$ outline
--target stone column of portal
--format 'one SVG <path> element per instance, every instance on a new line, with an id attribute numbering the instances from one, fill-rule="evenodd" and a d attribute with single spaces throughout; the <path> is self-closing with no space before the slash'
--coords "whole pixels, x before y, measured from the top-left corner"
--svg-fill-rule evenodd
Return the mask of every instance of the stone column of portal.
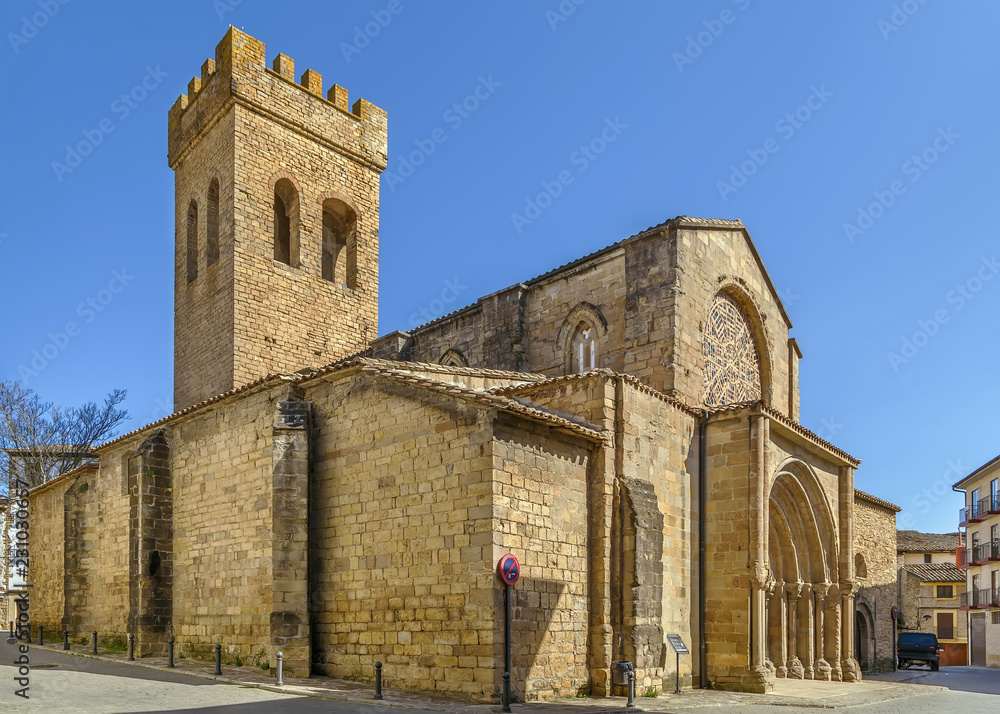
<path id="1" fill-rule="evenodd" d="M 766 644 L 767 636 L 767 591 L 772 581 L 767 562 L 766 539 L 766 522 L 767 504 L 765 496 L 766 462 L 765 458 L 768 435 L 768 419 L 762 415 L 755 415 L 750 418 L 751 440 L 750 446 L 749 523 L 750 550 L 752 559 L 750 572 L 752 620 L 755 624 L 752 631 L 751 652 L 751 669 L 761 668 L 754 674 L 762 676 L 767 656 Z"/>
<path id="2" fill-rule="evenodd" d="M 815 648 L 814 679 L 827 681 L 831 680 L 831 668 L 825 657 L 825 623 L 826 595 L 829 589 L 829 583 L 814 584 L 813 591 L 816 598 L 815 609 Z"/>
<path id="3" fill-rule="evenodd" d="M 804 668 L 797 655 L 799 634 L 798 625 L 799 620 L 797 616 L 803 585 L 800 581 L 785 585 L 788 600 L 787 613 L 788 624 L 787 629 L 787 678 L 804 679 Z"/>
<path id="4" fill-rule="evenodd" d="M 846 582 L 841 584 L 841 628 L 842 676 L 843 680 L 852 682 L 861 680 L 860 669 L 856 660 L 856 654 L 854 650 L 854 633 L 853 629 L 855 625 L 854 610 L 855 597 L 858 587 L 855 583 Z"/>
<path id="5" fill-rule="evenodd" d="M 840 590 L 837 584 L 831 584 L 826 596 L 826 624 L 824 656 L 831 668 L 831 676 L 834 681 L 842 681 L 843 677 L 841 665 L 841 605 Z"/>
<path id="6" fill-rule="evenodd" d="M 814 676 L 815 631 L 814 602 L 812 589 L 813 585 L 808 583 L 803 585 L 800 601 L 799 621 L 800 637 L 798 651 L 800 653 L 803 667 L 803 678 L 811 680 Z"/>
<path id="7" fill-rule="evenodd" d="M 776 676 L 785 679 L 788 675 L 788 651 L 787 646 L 788 642 L 787 625 L 787 599 L 784 582 L 778 580 L 772 593 L 772 599 L 774 606 L 771 611 L 772 617 L 772 651 L 771 656 L 776 669 Z"/>

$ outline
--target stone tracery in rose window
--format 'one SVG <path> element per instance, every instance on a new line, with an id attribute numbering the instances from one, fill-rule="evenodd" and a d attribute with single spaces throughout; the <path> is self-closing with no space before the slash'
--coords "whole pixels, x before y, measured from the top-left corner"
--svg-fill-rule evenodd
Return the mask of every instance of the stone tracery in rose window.
<path id="1" fill-rule="evenodd" d="M 704 369 L 704 403 L 709 406 L 718 406 L 758 400 L 761 396 L 761 377 L 759 357 L 747 315 L 734 298 L 723 291 L 716 296 L 710 309 L 703 339 Z"/>

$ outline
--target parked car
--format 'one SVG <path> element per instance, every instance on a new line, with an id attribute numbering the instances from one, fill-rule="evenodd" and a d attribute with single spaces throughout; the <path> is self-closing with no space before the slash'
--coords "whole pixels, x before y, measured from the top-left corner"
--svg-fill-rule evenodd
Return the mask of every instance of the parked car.
<path id="1" fill-rule="evenodd" d="M 898 635 L 897 648 L 897 660 L 900 668 L 907 668 L 913 665 L 927 663 L 932 671 L 939 671 L 939 653 L 944 649 L 939 645 L 936 635 L 931 633 L 913 632 L 903 632 Z"/>

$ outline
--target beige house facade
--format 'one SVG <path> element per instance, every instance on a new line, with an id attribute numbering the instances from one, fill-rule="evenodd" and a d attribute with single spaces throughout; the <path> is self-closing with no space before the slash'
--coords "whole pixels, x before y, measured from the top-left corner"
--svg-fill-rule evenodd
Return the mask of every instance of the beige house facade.
<path id="1" fill-rule="evenodd" d="M 679 634 L 693 651 L 679 661 L 681 684 L 769 692 L 778 677 L 854 681 L 861 676 L 855 656 L 855 473 L 860 461 L 799 424 L 798 348 L 785 310 L 745 226 L 738 221 L 676 217 L 410 331 L 377 335 L 378 176 L 386 164 L 386 114 L 362 99 L 348 109 L 347 92 L 309 69 L 296 81 L 291 59 L 281 54 L 267 67 L 263 44 L 232 27 L 170 113 L 170 162 L 176 175 L 175 413 L 96 449 L 100 460 L 32 491 L 34 618 L 47 627 L 136 635 L 139 656 L 161 653 L 172 636 L 181 651 L 202 657 L 220 642 L 228 659 L 274 667 L 279 649 L 292 676 L 319 674 L 368 680 L 380 660 L 394 685 L 495 702 L 502 682 L 503 594 L 494 568 L 505 552 L 519 557 L 523 575 L 513 589 L 512 686 L 518 700 L 612 693 L 612 661 L 635 662 L 638 694 L 668 687 L 676 674 L 666 635 Z"/>
<path id="2" fill-rule="evenodd" d="M 963 492 L 966 505 L 959 511 L 959 527 L 965 530 L 965 548 L 958 550 L 958 564 L 966 574 L 966 587 L 961 596 L 961 606 L 968 618 L 969 646 L 969 663 L 974 665 L 1000 667 L 1000 457 L 996 457 L 954 485 L 955 490 Z"/>

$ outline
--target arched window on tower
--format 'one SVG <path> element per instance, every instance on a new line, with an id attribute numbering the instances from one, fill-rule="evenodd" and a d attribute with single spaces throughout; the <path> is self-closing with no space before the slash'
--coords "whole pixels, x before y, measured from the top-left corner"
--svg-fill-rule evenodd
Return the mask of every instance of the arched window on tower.
<path id="1" fill-rule="evenodd" d="M 299 251 L 299 200 L 297 192 L 292 183 L 287 179 L 283 178 L 276 182 L 274 190 L 274 260 L 281 262 L 294 267 L 298 267 Z"/>
<path id="2" fill-rule="evenodd" d="M 720 292 L 716 296 L 710 309 L 703 336 L 704 375 L 704 403 L 709 406 L 720 406 L 759 400 L 762 394 L 760 361 L 753 332 L 746 313 L 734 297 L 725 292 Z"/>
<path id="3" fill-rule="evenodd" d="M 573 337 L 571 345 L 571 363 L 573 372 L 582 373 L 596 369 L 597 364 L 598 350 L 596 331 L 589 323 L 583 321 L 577 329 Z"/>
<path id="4" fill-rule="evenodd" d="M 213 178 L 209 186 L 207 194 L 207 205 L 206 228 L 207 240 L 206 247 L 208 267 L 212 265 L 219 259 L 219 185 L 218 180 Z"/>
<path id="5" fill-rule="evenodd" d="M 357 217 L 353 209 L 345 202 L 332 198 L 323 201 L 322 278 L 327 281 L 353 288 L 357 286 L 356 247 Z"/>
<path id="6" fill-rule="evenodd" d="M 193 199 L 189 204 L 187 215 L 187 232 L 186 255 L 187 281 L 189 283 L 193 282 L 198 276 L 198 205 Z"/>

